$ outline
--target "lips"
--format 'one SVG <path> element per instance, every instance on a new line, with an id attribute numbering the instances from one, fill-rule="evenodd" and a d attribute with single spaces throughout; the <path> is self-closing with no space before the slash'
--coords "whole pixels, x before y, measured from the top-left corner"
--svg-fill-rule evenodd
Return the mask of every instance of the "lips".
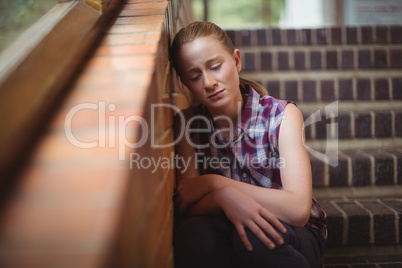
<path id="1" fill-rule="evenodd" d="M 221 94 L 224 90 L 225 89 L 221 90 L 209 95 L 207 98 L 210 99 L 215 97 Z"/>

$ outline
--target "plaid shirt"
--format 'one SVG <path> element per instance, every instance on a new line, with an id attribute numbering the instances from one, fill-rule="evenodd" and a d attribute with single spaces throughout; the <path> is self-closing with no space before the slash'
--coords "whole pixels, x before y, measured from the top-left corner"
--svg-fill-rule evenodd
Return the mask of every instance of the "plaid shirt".
<path id="1" fill-rule="evenodd" d="M 241 119 L 233 134 L 233 138 L 228 142 L 215 125 L 213 120 L 206 107 L 200 104 L 189 108 L 192 112 L 192 123 L 190 126 L 192 130 L 203 130 L 201 131 L 192 131 L 191 138 L 196 152 L 198 167 L 201 174 L 218 174 L 239 181 L 263 187 L 277 189 L 282 189 L 280 173 L 280 167 L 285 164 L 284 160 L 279 157 L 278 143 L 279 129 L 285 108 L 289 101 L 283 100 L 278 100 L 270 96 L 265 96 L 261 97 L 251 86 Z M 307 224 L 320 230 L 326 238 L 327 233 L 326 226 L 326 214 L 313 197 L 310 219 Z"/>

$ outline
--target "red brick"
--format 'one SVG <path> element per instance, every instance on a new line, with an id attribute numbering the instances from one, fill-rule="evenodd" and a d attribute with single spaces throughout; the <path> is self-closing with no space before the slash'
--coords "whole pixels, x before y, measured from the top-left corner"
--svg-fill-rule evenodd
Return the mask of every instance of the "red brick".
<path id="1" fill-rule="evenodd" d="M 358 67 L 361 69 L 368 69 L 372 68 L 371 57 L 371 55 L 370 50 L 359 50 L 358 53 Z"/>
<path id="2" fill-rule="evenodd" d="M 371 87 L 371 80 L 369 79 L 358 79 L 357 82 L 356 86 L 357 98 L 359 100 L 372 100 Z"/>
<path id="3" fill-rule="evenodd" d="M 364 44 L 372 44 L 374 42 L 373 35 L 373 27 L 371 26 L 364 26 L 362 27 L 361 28 L 362 43 Z"/>
<path id="4" fill-rule="evenodd" d="M 158 3 L 146 2 L 148 3 L 130 3 L 130 1 L 128 1 L 127 4 L 123 5 L 123 10 L 128 10 L 147 9 L 164 9 L 168 6 L 169 2 L 167 1 L 161 1 Z"/>
<path id="5" fill-rule="evenodd" d="M 143 104 L 147 95 L 147 84 L 139 82 L 136 84 L 117 84 L 114 86 L 107 86 L 99 87 L 98 91 L 93 88 L 85 88 L 77 86 L 73 92 L 67 97 L 64 105 L 64 109 L 70 109 L 74 106 L 85 103 L 94 103 L 99 104 L 99 102 L 106 102 L 106 105 L 114 104 L 118 107 L 124 104 L 125 107 L 129 101 L 131 107 L 136 107 Z M 66 112 L 61 112 L 64 114 Z"/>
<path id="6" fill-rule="evenodd" d="M 322 28 L 324 29 L 317 29 L 316 32 L 317 44 L 325 44 L 327 43 L 327 39 L 329 34 L 327 30 L 328 29 Z"/>
<path id="7" fill-rule="evenodd" d="M 326 65 L 327 69 L 338 69 L 338 64 L 337 51 L 327 51 L 326 54 Z"/>
<path id="8" fill-rule="evenodd" d="M 391 49 L 390 52 L 390 67 L 393 68 L 402 68 L 402 50 L 400 49 Z"/>
<path id="9" fill-rule="evenodd" d="M 344 156 L 339 154 L 338 157 L 338 163 L 337 167 L 329 166 L 329 183 L 331 187 L 349 186 L 348 185 L 348 181 L 349 171 L 348 158 Z M 349 129 L 350 131 L 350 127 L 349 125 Z M 349 122 L 350 124 L 350 119 Z"/>
<path id="10" fill-rule="evenodd" d="M 131 45 L 123 45 L 103 46 L 99 46 L 94 55 L 95 57 L 102 56 L 128 56 L 135 55 L 154 54 L 156 53 L 158 46 L 156 42 L 155 44 L 151 44 Z"/>
<path id="11" fill-rule="evenodd" d="M 389 100 L 390 98 L 390 88 L 388 79 L 384 78 L 382 79 L 375 79 L 374 83 L 375 85 L 375 99 L 378 100 Z"/>
<path id="12" fill-rule="evenodd" d="M 80 166 L 62 166 L 55 164 L 51 164 L 35 162 L 30 165 L 23 175 L 23 179 L 18 190 L 19 193 L 26 194 L 57 194 L 68 193 L 76 195 L 95 194 L 107 194 L 117 195 L 123 192 L 127 181 L 127 172 L 128 166 L 124 161 L 115 162 L 111 161 L 107 164 L 103 163 L 98 165 L 84 164 Z"/>
<path id="13" fill-rule="evenodd" d="M 146 9 L 125 9 L 118 15 L 121 17 L 140 16 L 159 15 L 163 15 L 166 13 L 166 9 L 164 8 L 150 8 Z"/>
<path id="14" fill-rule="evenodd" d="M 361 204 L 373 214 L 374 226 L 374 239 L 375 245 L 392 245 L 396 244 L 396 235 L 395 216 L 393 212 L 385 206 L 381 204 L 376 201 L 360 201 Z"/>
<path id="15" fill-rule="evenodd" d="M 327 176 L 328 176 L 326 167 L 326 163 L 314 157 L 310 157 L 310 159 L 312 174 L 314 174 L 313 179 L 313 186 L 315 187 L 319 187 L 328 186 L 325 184 L 327 184 L 325 180 Z"/>
<path id="16" fill-rule="evenodd" d="M 375 33 L 376 39 L 376 43 L 388 43 L 388 27 L 386 26 L 376 26 L 375 29 L 376 35 Z"/>
<path id="17" fill-rule="evenodd" d="M 115 70 L 136 70 L 148 68 L 153 68 L 155 64 L 155 56 L 131 56 L 129 57 L 95 57 L 91 59 L 86 67 L 87 69 L 98 70 L 108 70 L 106 69 Z"/>
<path id="18" fill-rule="evenodd" d="M 371 114 L 367 112 L 356 112 L 354 113 L 354 117 L 355 123 L 354 121 L 355 129 L 355 137 L 371 137 L 372 135 L 371 130 L 372 122 L 371 118 Z"/>
<path id="19" fill-rule="evenodd" d="M 391 137 L 392 135 L 392 116 L 390 112 L 388 111 L 377 111 L 375 115 L 375 136 L 378 137 Z"/>
<path id="20" fill-rule="evenodd" d="M 301 29 L 299 33 L 300 33 L 299 38 L 300 36 L 300 43 L 303 44 L 307 45 L 311 45 L 312 41 L 312 38 L 311 29 Z"/>
<path id="21" fill-rule="evenodd" d="M 356 44 L 358 42 L 357 37 L 357 28 L 355 27 L 347 27 L 346 30 L 346 40 L 347 44 Z"/>
<path id="22" fill-rule="evenodd" d="M 303 52 L 295 52 L 294 55 L 294 62 L 295 66 L 294 66 L 296 70 L 305 70 L 306 66 L 305 65 L 305 53 Z"/>
<path id="23" fill-rule="evenodd" d="M 344 223 L 343 214 L 337 209 L 329 202 L 324 202 L 320 200 L 319 201 L 319 202 L 321 206 L 327 214 L 327 227 L 329 231 L 328 234 L 327 242 L 327 246 L 331 247 L 332 246 L 342 246 L 344 241 L 343 242 L 343 238 L 344 228 L 345 228 Z"/>
<path id="24" fill-rule="evenodd" d="M 69 192 L 62 189 L 58 192 L 36 192 L 20 193 L 16 198 L 12 199 L 6 211 L 1 230 L 2 238 L 7 237 L 6 241 L 13 241 L 27 245 L 37 244 L 41 246 L 52 245 L 50 244 L 68 247 L 69 244 L 76 244 L 82 242 L 94 242 L 99 245 L 110 241 L 111 236 L 114 232 L 113 228 L 116 223 L 122 193 L 121 189 L 113 195 L 101 193 L 82 193 Z"/>
<path id="25" fill-rule="evenodd" d="M 273 29 L 272 32 L 272 43 L 275 45 L 281 45 L 282 43 L 281 31 L 282 32 L 280 29 Z"/>
<path id="26" fill-rule="evenodd" d="M 316 84 L 317 84 L 315 80 L 306 80 L 302 82 L 303 88 L 303 101 L 315 101 L 317 100 L 316 93 Z"/>
<path id="27" fill-rule="evenodd" d="M 107 89 L 111 90 L 116 87 L 118 89 L 122 87 L 127 88 L 141 88 L 148 84 L 151 80 L 152 73 L 148 70 L 137 70 L 134 72 L 130 71 L 112 70 L 91 70 L 87 69 L 82 72 L 80 76 L 75 83 L 75 87 L 82 89 L 84 88 L 97 90 L 100 89 L 107 90 Z"/>
<path id="28" fill-rule="evenodd" d="M 402 78 L 393 78 L 392 81 L 392 92 L 393 99 L 397 100 L 401 100 L 402 98 Z"/>
<path id="29" fill-rule="evenodd" d="M 158 32 L 145 32 L 144 33 L 140 33 L 118 34 L 112 34 L 108 35 L 103 39 L 102 44 L 103 45 L 126 45 L 141 44 L 156 43 L 159 41 L 160 37 L 160 33 Z"/>
<path id="30" fill-rule="evenodd" d="M 104 264 L 105 252 L 100 251 L 96 252 L 92 249 L 77 251 L 67 249 L 61 250 L 55 245 L 52 248 L 48 247 L 44 250 L 42 250 L 35 248 L 12 249 L 12 244 L 7 252 L 4 251 L 0 253 L 0 267 L 27 267 L 31 268 L 52 267 L 77 267 L 75 268 L 84 267 L 99 267 Z M 74 247 L 79 248 L 80 245 L 71 245 L 70 248 Z"/>
<path id="31" fill-rule="evenodd" d="M 395 136 L 398 137 L 402 137 L 402 112 L 400 111 L 395 111 Z M 401 163 L 400 168 L 401 169 L 398 173 L 398 176 L 401 176 L 401 178 L 400 182 L 402 183 L 402 165 Z"/>
<path id="32" fill-rule="evenodd" d="M 314 70 L 315 69 L 321 69 L 322 67 L 322 61 L 321 52 L 319 51 L 311 51 L 310 54 L 310 68 Z"/>
<path id="33" fill-rule="evenodd" d="M 287 44 L 290 45 L 295 45 L 296 43 L 296 30 L 292 29 L 286 29 L 288 30 L 284 30 L 286 31 L 287 39 Z"/>
<path id="34" fill-rule="evenodd" d="M 355 246 L 370 245 L 370 217 L 367 211 L 357 205 L 353 202 L 337 202 L 337 204 L 348 216 L 348 245 Z"/>
<path id="35" fill-rule="evenodd" d="M 118 34 L 127 33 L 146 32 L 161 31 L 161 30 L 163 23 L 148 23 L 150 24 L 146 24 L 126 25 L 114 25 L 106 32 L 109 34 Z"/>
<path id="36" fill-rule="evenodd" d="M 399 227 L 399 240 L 401 244 L 402 238 L 402 203 L 400 200 L 396 199 L 387 199 L 389 200 L 384 200 L 383 202 L 392 208 L 398 213 L 399 217 L 399 223 L 398 221 Z"/>
<path id="37" fill-rule="evenodd" d="M 145 24 L 160 23 L 164 21 L 165 20 L 165 16 L 141 16 L 139 17 L 123 17 L 119 18 L 115 21 L 115 25 L 130 25 Z"/>
<path id="38" fill-rule="evenodd" d="M 245 53 L 244 54 L 244 70 L 247 71 L 255 71 L 256 68 L 255 63 L 255 53 L 253 52 L 247 52 Z"/>
<path id="39" fill-rule="evenodd" d="M 386 50 L 375 50 L 374 53 L 374 64 L 376 69 L 378 69 L 387 68 L 388 66 L 387 54 Z"/>
<path id="40" fill-rule="evenodd" d="M 273 97 L 279 99 L 280 97 L 280 81 L 268 81 L 267 84 L 266 89 L 268 90 L 268 94 Z"/>
<path id="41" fill-rule="evenodd" d="M 241 30 L 241 45 L 244 46 L 250 46 L 251 44 L 251 31 L 247 30 Z"/>
<path id="42" fill-rule="evenodd" d="M 339 82 L 339 99 L 342 100 L 352 100 L 353 98 L 353 80 L 349 79 L 340 79 Z"/>
<path id="43" fill-rule="evenodd" d="M 339 114 L 338 117 L 338 137 L 341 138 L 352 138 L 351 125 L 351 117 L 349 113 L 345 113 L 347 114 Z"/>
<path id="44" fill-rule="evenodd" d="M 135 4 L 142 3 L 157 2 L 166 2 L 169 0 L 151 0 L 153 1 L 147 0 L 128 0 L 125 2 L 129 4 L 132 3 L 137 3 Z"/>
<path id="45" fill-rule="evenodd" d="M 261 70 L 272 70 L 272 53 L 270 52 L 261 52 Z"/>
<path id="46" fill-rule="evenodd" d="M 260 46 L 266 46 L 267 44 L 267 33 L 266 29 L 258 29 L 254 32 L 256 32 L 257 38 L 257 44 Z"/>
<path id="47" fill-rule="evenodd" d="M 391 156 L 387 154 L 382 154 L 381 152 L 375 151 L 369 151 L 370 155 L 373 155 L 375 158 L 375 184 L 378 185 L 393 185 L 395 184 L 394 180 L 395 170 L 397 170 L 397 167 L 395 167 L 394 162 L 394 158 Z"/>
<path id="48" fill-rule="evenodd" d="M 285 81 L 285 99 L 294 101 L 298 101 L 298 82 L 296 81 Z"/>
<path id="49" fill-rule="evenodd" d="M 397 26 L 395 25 L 390 27 L 391 39 L 391 43 L 394 44 L 398 44 L 402 43 L 402 26 Z"/>
<path id="50" fill-rule="evenodd" d="M 289 70 L 289 53 L 287 52 L 278 52 L 278 69 L 281 70 Z"/>
<path id="51" fill-rule="evenodd" d="M 342 32 L 341 28 L 332 28 L 331 31 L 331 43 L 334 44 L 341 44 L 342 42 Z"/>
<path id="52" fill-rule="evenodd" d="M 371 169 L 372 166 L 370 158 L 366 155 L 365 155 L 358 153 L 352 152 L 348 152 L 348 155 L 351 157 L 352 161 L 352 185 L 355 186 L 370 185 L 372 184 L 371 179 L 372 174 Z"/>
<path id="53" fill-rule="evenodd" d="M 342 69 L 353 69 L 355 67 L 354 60 L 354 51 L 352 50 L 346 50 L 342 51 Z"/>
<path id="54" fill-rule="evenodd" d="M 321 83 L 321 100 L 326 101 L 334 101 L 335 99 L 335 92 L 334 81 L 332 80 L 322 80 Z"/>

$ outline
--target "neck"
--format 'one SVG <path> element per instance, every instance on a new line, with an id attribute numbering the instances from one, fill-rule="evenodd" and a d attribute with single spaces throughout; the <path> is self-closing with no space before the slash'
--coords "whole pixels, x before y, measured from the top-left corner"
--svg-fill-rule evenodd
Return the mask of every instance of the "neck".
<path id="1" fill-rule="evenodd" d="M 225 131 L 224 135 L 227 136 L 226 134 L 230 134 L 229 130 L 233 132 L 237 126 L 241 119 L 243 108 L 245 104 L 245 102 L 241 94 L 239 94 L 239 97 L 234 100 L 231 104 L 226 106 L 223 110 L 221 108 L 219 112 L 214 111 L 210 111 L 211 114 L 214 119 L 214 121 L 218 128 L 222 130 L 227 130 L 229 131 Z"/>

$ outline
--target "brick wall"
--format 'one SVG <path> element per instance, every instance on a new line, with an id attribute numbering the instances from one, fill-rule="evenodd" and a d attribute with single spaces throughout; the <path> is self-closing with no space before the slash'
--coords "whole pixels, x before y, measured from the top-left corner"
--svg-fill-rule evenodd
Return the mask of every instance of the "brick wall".
<path id="1" fill-rule="evenodd" d="M 169 41 L 177 29 L 191 20 L 187 1 L 166 1 L 128 0 L 121 6 L 121 10 L 111 22 L 109 28 L 104 31 L 102 40 L 83 67 L 70 91 L 46 128 L 42 137 L 36 146 L 5 207 L 0 227 L 0 267 L 173 267 L 172 247 L 174 167 L 166 164 L 155 169 L 152 160 L 171 159 L 174 147 L 157 148 L 152 142 L 158 145 L 168 144 L 173 141 L 172 122 L 173 110 L 160 107 L 152 109 L 153 104 L 170 104 L 176 96 L 168 56 Z"/>

